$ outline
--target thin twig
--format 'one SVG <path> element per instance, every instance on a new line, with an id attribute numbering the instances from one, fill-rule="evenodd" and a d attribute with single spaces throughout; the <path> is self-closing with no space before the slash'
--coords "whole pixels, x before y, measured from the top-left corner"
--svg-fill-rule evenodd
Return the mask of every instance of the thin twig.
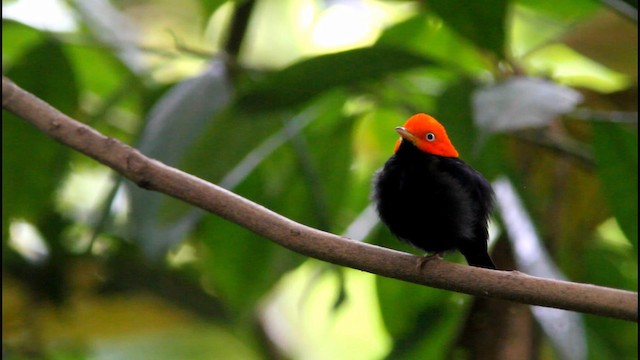
<path id="1" fill-rule="evenodd" d="M 332 263 L 384 276 L 442 289 L 475 295 L 594 314 L 638 322 L 638 293 L 634 292 L 584 284 L 533 277 L 516 271 L 496 271 L 438 260 L 428 261 L 422 268 L 418 267 L 420 257 L 349 239 L 315 229 L 295 222 L 220 187 L 149 158 L 129 146 L 105 135 L 63 114 L 43 101 L 19 87 L 3 76 L 2 90 L 3 108 L 22 118 L 50 137 L 110 167 L 143 188 L 164 193 L 220 216 L 298 253 Z"/>

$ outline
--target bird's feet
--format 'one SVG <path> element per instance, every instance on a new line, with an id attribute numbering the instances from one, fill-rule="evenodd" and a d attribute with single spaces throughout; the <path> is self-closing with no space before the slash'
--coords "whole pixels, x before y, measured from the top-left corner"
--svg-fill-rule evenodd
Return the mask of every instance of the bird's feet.
<path id="1" fill-rule="evenodd" d="M 417 264 L 416 267 L 418 271 L 422 271 L 425 264 L 431 260 L 436 259 L 441 260 L 443 257 L 444 252 L 438 252 L 431 255 L 426 255 L 418 258 Z"/>

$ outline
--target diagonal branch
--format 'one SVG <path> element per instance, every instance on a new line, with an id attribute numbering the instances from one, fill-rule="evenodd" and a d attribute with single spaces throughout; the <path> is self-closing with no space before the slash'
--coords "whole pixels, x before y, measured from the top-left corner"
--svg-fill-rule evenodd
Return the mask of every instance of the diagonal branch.
<path id="1" fill-rule="evenodd" d="M 634 321 L 638 321 L 638 294 L 634 292 L 584 284 L 533 277 L 516 271 L 496 271 L 438 260 L 428 261 L 421 270 L 417 266 L 419 257 L 349 239 L 308 227 L 295 222 L 220 187 L 149 158 L 127 145 L 101 134 L 95 130 L 63 114 L 38 98 L 22 89 L 3 76 L 2 87 L 3 108 L 22 118 L 52 138 L 108 166 L 143 188 L 163 193 L 201 208 L 235 223 L 298 253 L 339 265 L 418 284 L 479 296 L 563 309 Z"/>

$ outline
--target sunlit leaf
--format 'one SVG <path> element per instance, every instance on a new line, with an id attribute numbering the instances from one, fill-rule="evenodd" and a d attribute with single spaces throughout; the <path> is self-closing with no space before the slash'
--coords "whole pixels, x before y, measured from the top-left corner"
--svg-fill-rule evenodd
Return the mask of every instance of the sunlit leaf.
<path id="1" fill-rule="evenodd" d="M 587 20 L 575 26 L 563 36 L 562 41 L 576 51 L 609 68 L 627 75 L 632 78 L 637 78 L 638 70 L 638 32 L 637 19 L 635 23 L 630 21 L 615 11 L 601 12 Z"/>
<path id="2" fill-rule="evenodd" d="M 375 276 L 357 270 L 338 268 L 315 261 L 309 261 L 285 276 L 278 284 L 276 292 L 269 294 L 269 301 L 265 306 L 261 306 L 261 319 L 266 332 L 287 358 L 298 359 L 310 354 L 319 359 L 346 360 L 359 360 L 382 359 L 390 347 L 390 342 L 379 315 L 375 287 Z M 344 300 L 339 307 L 335 308 L 337 297 Z M 281 327 L 285 322 L 287 327 Z M 345 293 L 341 291 L 343 285 Z"/>
<path id="3" fill-rule="evenodd" d="M 589 269 L 601 269 L 597 272 L 589 271 L 584 271 L 584 277 L 586 282 L 596 284 L 604 285 L 626 290 L 637 291 L 638 285 L 638 259 L 627 239 L 617 226 L 617 222 L 612 218 L 606 222 L 599 228 L 595 239 L 590 242 L 585 252 L 585 266 Z"/>
<path id="4" fill-rule="evenodd" d="M 44 34 L 36 29 L 16 21 L 2 18 L 2 57 L 3 67 L 11 67 L 15 61 L 19 60 L 24 53 L 29 50 L 43 40 Z"/>
<path id="5" fill-rule="evenodd" d="M 631 247 L 626 240 L 612 244 L 610 239 L 606 239 L 613 234 L 598 234 L 598 240 L 590 242 L 584 257 L 586 269 L 583 281 L 594 284 L 610 286 L 616 288 L 633 291 L 638 291 L 638 260 L 637 253 L 631 251 Z M 591 358 L 634 359 L 638 345 L 638 327 L 636 323 L 617 320 L 598 316 L 589 315 L 584 317 L 589 330 L 589 347 Z M 590 269 L 597 269 L 600 271 L 594 271 Z"/>
<path id="6" fill-rule="evenodd" d="M 523 66 L 532 73 L 537 74 L 553 74 L 553 80 L 561 84 L 567 85 L 576 88 L 582 88 L 591 89 L 601 93 L 611 93 L 629 89 L 632 84 L 631 80 L 628 76 L 612 70 L 581 54 L 561 43 L 554 43 L 540 48 L 533 52 L 523 59 Z"/>
<path id="7" fill-rule="evenodd" d="M 568 23 L 577 21 L 577 20 L 588 17 L 601 8 L 602 4 L 601 2 L 590 0 L 564 0 L 560 2 L 553 0 L 517 0 L 516 3 L 546 15 L 550 17 L 562 20 Z"/>

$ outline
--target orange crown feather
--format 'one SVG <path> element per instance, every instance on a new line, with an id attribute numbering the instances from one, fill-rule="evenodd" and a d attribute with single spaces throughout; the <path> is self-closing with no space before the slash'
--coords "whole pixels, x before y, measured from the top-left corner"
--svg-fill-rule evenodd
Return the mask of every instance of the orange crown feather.
<path id="1" fill-rule="evenodd" d="M 449 139 L 445 129 L 435 118 L 423 113 L 418 113 L 409 118 L 402 127 L 397 127 L 396 130 L 401 136 L 396 143 L 394 152 L 397 151 L 402 141 L 408 141 L 425 153 L 446 157 L 458 157 L 458 153 Z"/>

